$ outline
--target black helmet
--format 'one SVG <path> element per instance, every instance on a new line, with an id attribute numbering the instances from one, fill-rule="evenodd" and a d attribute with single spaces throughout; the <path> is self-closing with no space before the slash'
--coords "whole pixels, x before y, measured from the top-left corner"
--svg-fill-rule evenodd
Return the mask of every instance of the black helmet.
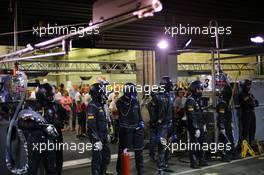
<path id="1" fill-rule="evenodd" d="M 36 94 L 36 98 L 40 103 L 45 104 L 49 102 L 52 102 L 54 99 L 54 92 L 53 87 L 48 83 L 44 83 L 46 84 L 40 84 L 37 89 Z"/>
<path id="2" fill-rule="evenodd" d="M 135 98 L 133 99 L 137 98 L 137 92 L 136 85 L 133 83 L 126 83 L 123 87 L 123 91 L 124 95 L 130 98 Z"/>
<path id="3" fill-rule="evenodd" d="M 91 95 L 92 99 L 97 101 L 101 103 L 105 103 L 106 99 L 106 95 L 105 86 L 103 84 L 99 83 L 95 83 L 91 85 L 89 94 Z"/>
<path id="4" fill-rule="evenodd" d="M 221 92 L 223 99 L 227 102 L 229 102 L 231 100 L 232 96 L 232 90 L 231 86 L 225 86 Z"/>
<path id="5" fill-rule="evenodd" d="M 161 79 L 160 86 L 163 86 L 166 92 L 172 91 L 173 89 L 173 84 L 171 78 L 168 76 L 163 76 Z"/>
<path id="6" fill-rule="evenodd" d="M 250 91 L 252 83 L 253 82 L 247 79 L 244 80 L 240 82 L 240 87 L 241 87 L 243 91 L 248 92 Z"/>
<path id="7" fill-rule="evenodd" d="M 202 96 L 202 93 L 198 93 L 197 90 L 199 89 L 203 90 L 203 85 L 201 81 L 197 80 L 193 82 L 190 84 L 190 91 L 192 94 L 193 95 L 199 98 Z"/>

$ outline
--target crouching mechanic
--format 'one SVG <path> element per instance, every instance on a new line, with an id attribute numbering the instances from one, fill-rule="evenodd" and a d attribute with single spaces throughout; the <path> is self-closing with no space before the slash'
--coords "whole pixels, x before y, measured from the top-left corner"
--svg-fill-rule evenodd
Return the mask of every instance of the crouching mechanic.
<path id="1" fill-rule="evenodd" d="M 106 102 L 105 92 L 104 87 L 101 83 L 96 83 L 91 86 L 90 90 L 90 94 L 92 98 L 92 101 L 88 104 L 87 113 L 87 133 L 92 144 L 93 144 L 92 157 L 92 175 L 102 175 L 109 174 L 111 173 L 106 173 L 107 167 L 110 162 L 111 156 L 108 140 L 108 123 L 104 109 L 104 105 Z"/>
<path id="2" fill-rule="evenodd" d="M 33 175 L 37 174 L 38 168 L 41 160 L 43 160 L 44 166 L 48 174 L 56 175 L 60 175 L 62 170 L 63 158 L 63 148 L 59 145 L 61 147 L 55 146 L 53 150 L 49 145 L 57 145 L 63 142 L 61 130 L 63 127 L 66 117 L 66 112 L 58 103 L 54 102 L 54 93 L 53 89 L 51 85 L 47 83 L 39 85 L 37 89 L 36 96 L 37 101 L 32 105 L 28 106 L 28 109 L 21 112 L 18 122 L 18 126 L 26 133 L 29 147 L 29 174 Z M 38 149 L 34 148 L 39 145 Z M 42 150 L 40 149 L 45 148 Z"/>
<path id="3" fill-rule="evenodd" d="M 125 84 L 123 89 L 124 95 L 118 99 L 117 104 L 116 104 L 119 115 L 119 121 L 120 125 L 119 132 L 119 140 L 118 157 L 116 169 L 118 175 L 122 175 L 121 160 L 121 156 L 125 149 L 127 149 L 134 148 L 135 154 L 135 160 L 137 173 L 138 175 L 142 175 L 143 173 L 143 159 L 144 137 L 144 122 L 143 122 L 140 110 L 140 105 L 137 99 L 137 93 L 135 84 L 131 83 L 126 83 L 128 84 Z"/>
<path id="4" fill-rule="evenodd" d="M 185 104 L 185 108 L 187 119 L 187 126 L 189 131 L 190 137 L 190 143 L 193 144 L 200 144 L 200 148 L 202 147 L 204 140 L 204 134 L 206 129 L 205 120 L 202 114 L 202 111 L 200 103 L 200 99 L 202 95 L 203 89 L 203 84 L 199 81 L 195 81 L 191 83 L 190 88 L 191 95 L 187 98 L 187 100 Z M 193 168 L 199 168 L 199 166 L 206 166 L 208 165 L 206 161 L 205 162 L 204 152 L 202 149 L 198 150 L 196 150 L 197 146 L 191 148 L 190 153 L 190 167 Z"/>

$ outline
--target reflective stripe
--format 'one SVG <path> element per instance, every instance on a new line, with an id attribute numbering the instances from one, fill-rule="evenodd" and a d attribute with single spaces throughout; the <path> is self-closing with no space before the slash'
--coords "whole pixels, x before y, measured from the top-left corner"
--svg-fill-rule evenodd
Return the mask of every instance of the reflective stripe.
<path id="1" fill-rule="evenodd" d="M 90 120 L 94 119 L 96 117 L 92 116 L 88 116 L 87 118 Z"/>
<path id="2" fill-rule="evenodd" d="M 247 101 L 249 98 L 249 96 L 248 96 L 244 98 L 244 101 Z"/>
<path id="3" fill-rule="evenodd" d="M 224 108 L 220 108 L 219 111 L 219 113 L 225 113 L 225 109 Z"/>

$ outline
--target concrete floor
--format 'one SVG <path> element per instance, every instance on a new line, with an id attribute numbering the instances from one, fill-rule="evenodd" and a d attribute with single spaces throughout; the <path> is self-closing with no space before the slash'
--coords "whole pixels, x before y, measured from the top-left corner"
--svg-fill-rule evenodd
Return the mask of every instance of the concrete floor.
<path id="1" fill-rule="evenodd" d="M 174 170 L 174 173 L 169 173 L 167 174 L 176 175 L 184 174 L 189 175 L 232 175 L 236 174 L 243 175 L 259 175 L 264 174 L 264 157 L 260 156 L 253 158 L 254 157 L 249 157 L 242 159 L 235 160 L 230 163 L 223 162 L 219 161 L 210 161 L 208 167 L 204 167 L 200 169 L 196 170 L 189 168 L 188 158 L 186 154 L 181 160 L 184 160 L 179 162 L 179 156 L 174 157 L 169 161 L 171 169 Z M 91 152 L 86 152 L 82 153 L 82 154 L 70 151 L 65 151 L 64 154 L 65 167 L 64 168 L 63 175 L 92 175 L 90 166 L 91 156 Z M 144 161 L 145 171 L 144 175 L 153 175 L 157 174 L 156 163 L 149 159 L 148 155 L 148 151 L 146 149 L 144 156 Z M 111 144 L 112 158 L 111 163 L 108 168 L 108 170 L 115 173 L 117 145 L 115 144 Z M 73 142 L 78 143 L 82 142 L 86 143 L 90 140 L 86 139 L 79 141 L 74 135 L 74 133 L 64 133 L 64 142 Z M 131 175 L 136 175 L 134 159 L 131 159 Z"/>
<path id="2" fill-rule="evenodd" d="M 201 169 L 195 170 L 189 168 L 189 164 L 185 163 L 179 162 L 177 158 L 172 158 L 170 161 L 171 165 L 171 169 L 174 170 L 174 173 L 168 173 L 168 175 L 179 175 L 183 174 L 188 175 L 233 175 L 237 174 L 242 175 L 259 175 L 264 174 L 264 157 L 257 157 L 255 158 L 249 157 L 244 159 L 240 159 L 230 162 L 231 163 L 219 162 L 220 161 L 209 162 L 210 165 Z M 63 175 L 91 175 L 91 170 L 89 166 L 82 166 L 84 167 L 80 167 L 71 169 L 67 169 L 63 171 Z M 157 174 L 155 163 L 150 160 L 147 158 L 145 158 L 145 175 L 153 175 Z M 112 172 L 115 172 L 115 163 L 117 162 L 112 162 L 109 166 L 108 170 Z M 136 172 L 134 168 L 134 163 L 132 160 L 131 171 L 131 175 L 136 175 Z"/>

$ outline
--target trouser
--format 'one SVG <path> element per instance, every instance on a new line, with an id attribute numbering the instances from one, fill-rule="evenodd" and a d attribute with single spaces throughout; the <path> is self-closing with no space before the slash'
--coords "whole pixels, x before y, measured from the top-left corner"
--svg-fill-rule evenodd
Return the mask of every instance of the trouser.
<path id="1" fill-rule="evenodd" d="M 157 141 L 157 128 L 151 127 L 150 130 L 150 135 L 149 150 L 149 155 L 154 158 L 156 153 Z"/>
<path id="2" fill-rule="evenodd" d="M 256 124 L 256 118 L 254 110 L 249 110 L 245 111 L 242 111 L 242 119 L 241 117 L 242 123 L 242 132 L 241 141 L 246 140 L 247 140 L 250 145 L 252 145 L 253 141 L 255 140 Z"/>
<path id="3" fill-rule="evenodd" d="M 61 131 L 62 130 L 58 128 L 57 130 L 59 133 L 59 138 L 58 136 L 56 144 L 58 145 L 60 144 L 60 146 L 58 150 L 56 150 L 56 167 L 58 174 L 59 175 L 63 174 L 62 173 L 63 161 L 63 145 L 61 144 L 60 143 L 63 143 L 63 137 Z"/>
<path id="4" fill-rule="evenodd" d="M 114 139 L 118 140 L 116 139 L 118 139 L 119 131 L 119 119 L 113 119 L 114 135 Z"/>
<path id="5" fill-rule="evenodd" d="M 38 169 L 41 162 L 43 162 L 44 167 L 46 172 L 46 174 L 53 175 L 59 175 L 56 168 L 56 154 L 55 150 L 50 150 L 52 151 L 47 150 L 47 149 L 41 152 L 40 150 L 35 148 L 35 146 L 40 144 L 41 143 L 46 143 L 46 141 L 40 141 L 39 135 L 30 134 L 28 138 L 29 157 L 29 168 L 28 175 L 34 175 L 38 174 Z"/>
<path id="6" fill-rule="evenodd" d="M 111 158 L 111 155 L 108 141 L 106 140 L 104 141 L 103 142 L 103 147 L 101 151 L 95 149 L 97 148 L 93 147 L 92 156 L 92 175 L 105 175 L 106 173 L 107 167 L 110 162 Z M 93 144 L 94 146 L 94 143 Z"/>
<path id="7" fill-rule="evenodd" d="M 186 127 L 188 127 L 186 125 L 186 121 L 185 121 L 181 119 L 178 119 L 174 122 L 177 124 L 175 124 L 177 132 L 176 130 L 177 134 L 178 138 L 179 137 L 183 135 Z"/>
<path id="8" fill-rule="evenodd" d="M 157 161 L 158 168 L 159 170 L 163 170 L 168 166 L 168 162 L 170 153 L 169 149 L 167 149 L 166 145 L 161 144 L 161 143 L 159 140 L 158 147 L 158 163 Z M 158 129 L 158 135 L 156 136 L 160 137 L 158 139 L 161 137 L 167 140 L 170 138 L 173 132 L 172 123 L 167 123 L 169 124 L 164 124 L 159 126 Z"/>
<path id="9" fill-rule="evenodd" d="M 123 134 L 120 134 L 119 135 L 119 139 L 118 158 L 116 168 L 117 173 L 121 175 L 122 170 L 121 163 L 121 157 L 123 153 L 124 150 L 127 149 L 134 148 L 135 156 L 135 161 L 137 173 L 138 175 L 142 175 L 143 173 L 143 158 L 144 138 L 144 133 L 143 129 L 139 129 L 139 130 L 128 128 L 120 127 L 119 130 L 119 132 Z"/>
<path id="10" fill-rule="evenodd" d="M 191 166 L 198 166 L 198 164 L 206 162 L 205 161 L 205 154 L 202 148 L 203 144 L 205 140 L 205 134 L 202 126 L 199 128 L 200 132 L 200 137 L 196 138 L 195 136 L 195 132 L 196 130 L 192 128 L 191 130 L 190 128 L 190 144 L 193 145 L 200 145 L 197 147 L 198 146 L 193 146 L 191 147 L 189 157 L 190 155 L 190 162 Z"/>
<path id="11" fill-rule="evenodd" d="M 72 109 L 72 128 L 75 129 L 76 129 L 76 122 L 77 116 L 76 109 L 76 105 L 74 102 L 71 109 Z"/>
<path id="12" fill-rule="evenodd" d="M 232 123 L 232 119 L 228 119 L 230 120 L 225 120 L 224 127 L 225 125 L 226 135 L 227 137 L 229 142 L 231 143 L 231 149 L 230 151 L 226 151 L 231 153 L 232 155 L 233 153 L 233 157 L 236 153 L 235 145 L 234 141 L 234 137 Z"/>

